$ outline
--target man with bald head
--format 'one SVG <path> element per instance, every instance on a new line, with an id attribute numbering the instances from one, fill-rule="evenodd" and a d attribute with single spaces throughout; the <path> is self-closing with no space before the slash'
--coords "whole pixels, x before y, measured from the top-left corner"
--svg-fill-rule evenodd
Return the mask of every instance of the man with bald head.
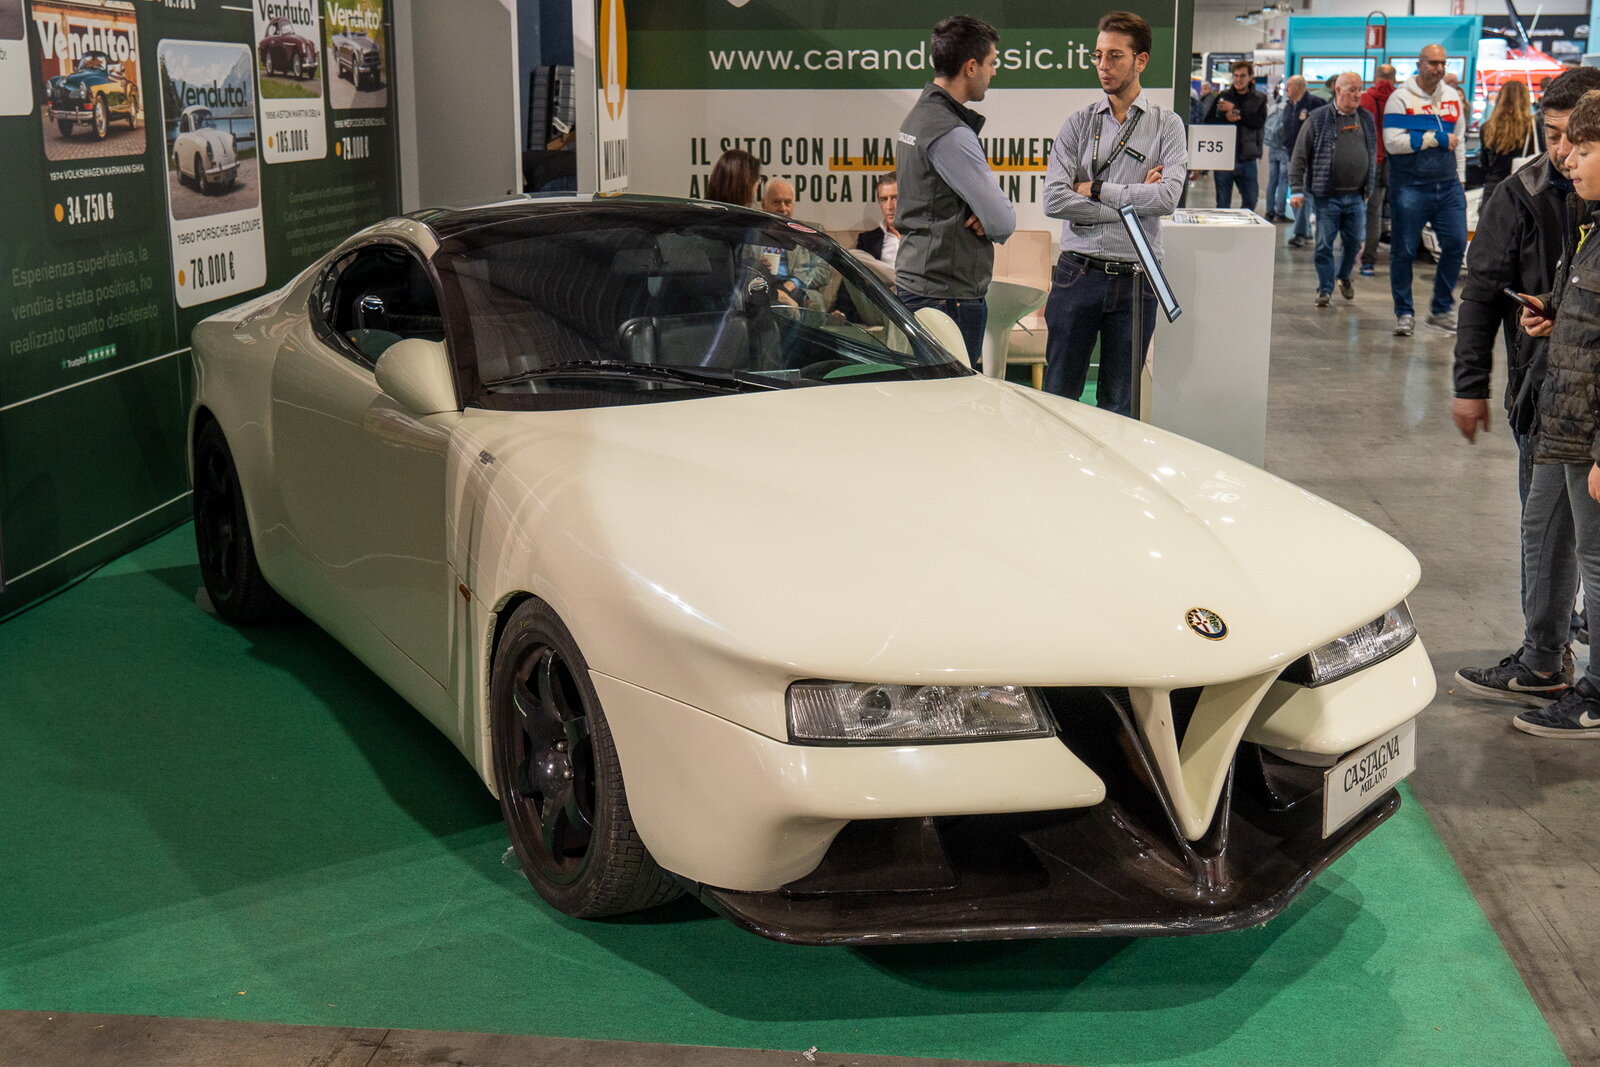
<path id="1" fill-rule="evenodd" d="M 831 269 L 823 260 L 800 248 L 790 249 L 773 248 L 768 250 L 770 263 L 775 260 L 778 265 L 772 272 L 779 289 L 801 307 L 810 306 L 831 277 Z M 766 183 L 758 204 L 762 209 L 776 215 L 790 219 L 794 217 L 796 194 L 793 184 L 781 178 L 771 178 Z"/>
<path id="2" fill-rule="evenodd" d="M 1309 92 L 1306 79 L 1297 73 L 1284 82 L 1286 107 L 1283 119 L 1282 143 L 1291 156 L 1303 125 L 1316 110 L 1326 105 L 1327 101 Z M 1310 205 L 1295 211 L 1294 226 L 1288 243 L 1290 247 L 1301 248 L 1310 243 L 1310 228 L 1311 210 Z"/>
<path id="3" fill-rule="evenodd" d="M 1429 44 L 1419 52 L 1418 72 L 1390 95 L 1384 110 L 1383 131 L 1391 193 L 1391 290 L 1396 318 L 1395 336 L 1410 336 L 1413 332 L 1412 265 L 1424 225 L 1431 224 L 1439 243 L 1439 256 L 1427 324 L 1453 334 L 1456 328 L 1453 290 L 1459 278 L 1466 242 L 1465 157 L 1463 144 L 1464 102 L 1461 93 L 1444 82 L 1447 54 L 1442 45 Z"/>
<path id="4" fill-rule="evenodd" d="M 1307 192 L 1314 199 L 1317 222 L 1315 264 L 1318 280 L 1316 307 L 1328 308 L 1335 283 L 1345 301 L 1355 298 L 1351 275 L 1364 234 L 1366 215 L 1366 194 L 1375 182 L 1377 133 L 1370 115 L 1359 106 L 1363 80 L 1356 72 L 1345 72 L 1336 77 L 1333 105 L 1319 110 L 1304 124 L 1291 157 L 1289 179 L 1292 204 L 1298 212 L 1304 209 Z M 1335 238 L 1342 242 L 1341 257 L 1336 271 L 1333 256 Z"/>

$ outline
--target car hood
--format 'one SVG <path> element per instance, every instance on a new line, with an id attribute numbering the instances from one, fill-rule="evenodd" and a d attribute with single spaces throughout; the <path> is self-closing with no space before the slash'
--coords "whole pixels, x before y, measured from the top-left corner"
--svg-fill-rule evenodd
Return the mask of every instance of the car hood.
<path id="1" fill-rule="evenodd" d="M 79 71 L 53 79 L 67 88 L 90 87 L 109 83 L 113 80 L 107 73 L 95 71 Z"/>
<path id="2" fill-rule="evenodd" d="M 341 43 L 346 47 L 369 54 L 377 51 L 377 44 L 372 38 L 356 36 L 344 38 Z"/>
<path id="3" fill-rule="evenodd" d="M 1404 547 L 1365 521 L 1237 459 L 1149 426 L 1070 401 L 978 376 L 929 382 L 863 383 L 585 411 L 526 414 L 475 412 L 463 424 L 469 456 L 485 450 L 495 457 L 495 494 L 522 539 L 545 557 L 519 566 L 564 567 L 585 593 L 566 609 L 594 668 L 651 687 L 640 647 L 675 645 L 778 666 L 791 676 L 915 683 L 976 681 L 1039 684 L 1198 685 L 1259 674 L 1370 621 L 1404 598 L 1420 578 L 1418 563 Z M 1202 638 L 1185 620 L 1197 606 L 1219 614 L 1229 629 L 1223 640 Z"/>

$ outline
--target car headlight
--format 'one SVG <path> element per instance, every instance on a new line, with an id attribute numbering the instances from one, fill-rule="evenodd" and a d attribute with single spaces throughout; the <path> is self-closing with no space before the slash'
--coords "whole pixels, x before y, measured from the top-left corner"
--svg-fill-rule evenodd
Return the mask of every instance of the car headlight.
<path id="1" fill-rule="evenodd" d="M 1402 602 L 1374 621 L 1311 651 L 1284 670 L 1280 679 L 1309 687 L 1324 685 L 1388 658 L 1406 647 L 1417 635 L 1407 604 Z"/>
<path id="2" fill-rule="evenodd" d="M 1015 686 L 920 686 L 826 682 L 798 682 L 789 687 L 787 698 L 790 739 L 803 743 L 893 743 L 1037 737 L 1053 734 L 1053 726 L 1039 696 L 1030 688 Z"/>

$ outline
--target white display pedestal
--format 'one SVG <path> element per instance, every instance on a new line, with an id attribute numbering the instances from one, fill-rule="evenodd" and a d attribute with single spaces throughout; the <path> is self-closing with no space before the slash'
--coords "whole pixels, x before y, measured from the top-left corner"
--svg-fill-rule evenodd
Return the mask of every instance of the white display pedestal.
<path id="1" fill-rule="evenodd" d="M 1147 384 L 1149 419 L 1153 424 L 1218 449 L 1260 467 L 1264 462 L 1276 227 L 1250 212 L 1207 210 L 1206 216 L 1241 218 L 1237 224 L 1162 221 L 1163 267 L 1184 314 L 1171 324 L 1158 311 Z"/>

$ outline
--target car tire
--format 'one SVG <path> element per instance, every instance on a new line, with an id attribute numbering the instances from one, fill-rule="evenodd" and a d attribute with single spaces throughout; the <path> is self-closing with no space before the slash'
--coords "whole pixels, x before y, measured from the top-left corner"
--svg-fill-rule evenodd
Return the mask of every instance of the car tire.
<path id="1" fill-rule="evenodd" d="M 57 120 L 56 124 L 59 132 L 62 137 L 70 137 L 73 133 L 75 126 L 73 122 L 65 120 Z"/>
<path id="2" fill-rule="evenodd" d="M 297 52 L 291 59 L 290 73 L 293 78 L 297 80 L 304 80 L 303 65 L 301 59 Z"/>
<path id="3" fill-rule="evenodd" d="M 109 135 L 109 110 L 104 97 L 102 96 L 96 99 L 93 110 L 92 123 L 92 130 L 96 140 L 103 140 Z"/>
<path id="4" fill-rule="evenodd" d="M 680 885 L 652 859 L 632 823 L 616 747 L 582 653 L 557 615 L 545 602 L 533 598 L 517 606 L 497 642 L 490 683 L 493 767 L 509 838 L 525 876 L 542 898 L 563 913 L 578 918 L 600 918 L 662 905 L 683 893 Z"/>
<path id="5" fill-rule="evenodd" d="M 203 195 L 211 195 L 213 188 L 211 183 L 205 174 L 202 156 L 197 152 L 193 158 L 194 178 L 196 188 Z"/>
<path id="6" fill-rule="evenodd" d="M 228 444 L 218 422 L 208 420 L 197 435 L 194 450 L 194 480 L 193 503 L 196 543 L 202 579 L 213 606 L 219 617 L 234 625 L 249 625 L 275 620 L 289 613 L 288 606 L 262 575 L 253 546 L 242 490 Z"/>

